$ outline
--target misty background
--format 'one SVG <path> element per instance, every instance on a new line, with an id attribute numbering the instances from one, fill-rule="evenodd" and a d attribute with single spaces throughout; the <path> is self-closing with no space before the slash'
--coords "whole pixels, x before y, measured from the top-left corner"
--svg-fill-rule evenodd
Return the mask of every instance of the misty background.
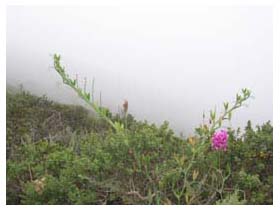
<path id="1" fill-rule="evenodd" d="M 252 90 L 254 97 L 247 102 L 248 106 L 238 110 L 233 114 L 232 127 L 245 126 L 247 120 L 252 120 L 253 124 L 261 124 L 272 119 L 272 63 L 273 37 L 272 7 L 204 7 L 200 8 L 144 7 L 139 8 L 125 7 L 47 7 L 9 6 L 7 12 L 7 85 L 16 86 L 23 83 L 24 88 L 38 95 L 46 94 L 49 98 L 63 103 L 82 104 L 81 99 L 69 88 L 63 84 L 59 76 L 52 67 L 53 65 L 52 54 L 60 53 L 67 72 L 74 78 L 79 73 L 79 85 L 83 88 L 83 79 L 87 76 L 87 89 L 91 90 L 91 79 L 95 78 L 95 99 L 99 102 L 99 95 L 102 91 L 102 105 L 107 107 L 113 112 L 118 112 L 118 107 L 122 106 L 123 101 L 127 98 L 129 105 L 128 111 L 139 120 L 147 120 L 152 123 L 161 124 L 164 120 L 168 120 L 172 128 L 178 133 L 191 134 L 194 128 L 202 122 L 202 114 L 216 107 L 218 112 L 222 110 L 222 102 L 227 101 L 233 101 L 237 92 L 246 87 Z"/>

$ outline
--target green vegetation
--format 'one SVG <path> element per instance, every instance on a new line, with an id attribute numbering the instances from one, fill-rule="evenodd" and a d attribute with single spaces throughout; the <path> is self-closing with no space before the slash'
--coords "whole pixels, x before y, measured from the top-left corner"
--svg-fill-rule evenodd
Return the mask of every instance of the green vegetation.
<path id="1" fill-rule="evenodd" d="M 65 71 L 65 67 L 62 67 L 60 63 L 60 56 L 56 54 L 54 56 L 54 67 L 57 72 L 61 77 L 63 81 L 63 83 L 71 87 L 80 97 L 84 101 L 90 106 L 91 106 L 96 113 L 102 118 L 117 132 L 122 132 L 124 128 L 124 125 L 118 121 L 114 122 L 109 118 L 109 110 L 100 106 L 99 107 L 97 103 L 91 103 L 90 98 L 90 93 L 87 92 L 78 87 L 77 82 L 75 79 L 71 79 L 69 76 Z"/>
<path id="2" fill-rule="evenodd" d="M 118 133 L 114 132 L 103 119 L 90 115 L 88 110 L 78 106 L 63 105 L 50 101 L 45 97 L 37 97 L 25 92 L 15 94 L 7 93 L 7 204 L 14 204 L 234 204 L 272 204 L 272 126 L 268 123 L 253 129 L 249 121 L 244 134 L 237 131 L 229 129 L 229 149 L 221 154 L 220 170 L 216 166 L 218 152 L 211 150 L 210 142 L 201 139 L 199 134 L 186 140 L 176 137 L 166 121 L 159 127 L 148 123 L 134 120 L 132 116 L 128 115 L 126 132 Z M 120 116 L 112 116 L 111 121 L 121 121 Z"/>
<path id="3" fill-rule="evenodd" d="M 80 106 L 64 105 L 50 101 L 45 96 L 37 97 L 25 91 L 20 91 L 16 93 L 7 92 L 7 204 L 215 204 L 219 205 L 230 204 L 273 204 L 272 188 L 273 130 L 272 125 L 268 122 L 254 128 L 249 120 L 244 132 L 227 127 L 228 143 L 226 151 L 213 150 L 211 146 L 211 138 L 214 132 L 222 127 L 224 120 L 230 120 L 233 111 L 243 105 L 244 101 L 250 98 L 251 92 L 245 88 L 233 104 L 224 103 L 224 110 L 221 115 L 217 116 L 216 111 L 210 111 L 208 124 L 204 123 L 197 128 L 194 135 L 184 139 L 175 135 L 166 122 L 159 126 L 136 120 L 127 112 L 124 117 L 103 111 L 97 104 L 93 105 L 85 95 L 87 94 L 69 81 L 73 82 L 66 74 L 64 68 L 60 66 L 59 61 L 60 57 L 56 57 L 58 69 L 63 69 L 64 74 L 63 81 L 76 91 L 81 98 L 86 101 L 93 109 L 94 113 Z"/>

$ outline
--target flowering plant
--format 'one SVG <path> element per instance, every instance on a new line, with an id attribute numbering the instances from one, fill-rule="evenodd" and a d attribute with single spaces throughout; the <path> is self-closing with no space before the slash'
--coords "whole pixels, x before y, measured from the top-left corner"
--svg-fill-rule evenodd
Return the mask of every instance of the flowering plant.
<path id="1" fill-rule="evenodd" d="M 221 150 L 225 151 L 227 150 L 228 140 L 228 134 L 226 130 L 219 130 L 221 131 L 217 131 L 213 134 L 212 139 L 212 149 L 215 150 Z"/>
<path id="2" fill-rule="evenodd" d="M 84 101 L 102 118 L 117 132 L 121 132 L 124 130 L 124 126 L 122 123 L 118 122 L 113 122 L 107 115 L 108 110 L 106 108 L 99 106 L 95 103 L 90 101 L 90 93 L 87 92 L 78 87 L 77 80 L 75 79 L 71 79 L 65 70 L 65 67 L 62 67 L 60 63 L 61 56 L 55 53 L 53 57 L 54 61 L 54 68 L 58 74 L 59 74 L 63 81 L 63 83 L 67 85 L 73 89 L 83 101 Z"/>
<path id="3" fill-rule="evenodd" d="M 196 127 L 196 132 L 200 137 L 201 139 L 205 140 L 209 140 L 214 135 L 217 130 L 221 128 L 225 120 L 226 121 L 231 121 L 233 111 L 245 105 L 244 102 L 253 96 L 251 95 L 251 91 L 245 88 L 243 88 L 241 94 L 236 94 L 236 98 L 234 103 L 233 104 L 229 104 L 229 102 L 226 102 L 222 105 L 224 105 L 224 109 L 218 117 L 217 114 L 216 109 L 214 110 L 210 110 L 209 123 L 205 122 L 205 113 L 203 113 L 203 124 L 201 124 L 197 129 Z"/>

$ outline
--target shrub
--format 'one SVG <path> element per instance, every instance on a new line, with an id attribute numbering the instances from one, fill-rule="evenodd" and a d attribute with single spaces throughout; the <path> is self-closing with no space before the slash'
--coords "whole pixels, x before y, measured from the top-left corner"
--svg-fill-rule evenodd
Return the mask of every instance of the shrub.
<path id="1" fill-rule="evenodd" d="M 137 133 L 130 131 L 120 134 L 109 131 L 105 136 L 97 133 L 89 134 L 81 138 L 78 152 L 73 148 L 44 140 L 34 143 L 29 143 L 19 146 L 16 152 L 19 156 L 7 162 L 7 184 L 8 188 L 7 197 L 7 203 L 36 204 L 175 204 L 232 204 L 236 201 L 235 189 L 245 192 L 245 199 L 239 194 L 238 199 L 242 204 L 244 199 L 249 204 L 272 204 L 272 178 L 272 174 L 267 172 L 262 173 L 263 169 L 257 175 L 253 168 L 247 168 L 253 166 L 252 161 L 261 164 L 264 160 L 264 156 L 257 156 L 253 159 L 247 159 L 242 150 L 254 149 L 255 143 L 245 135 L 243 141 L 229 138 L 229 149 L 221 157 L 220 169 L 216 168 L 217 152 L 210 151 L 211 145 L 202 143 L 197 140 L 195 144 L 191 144 L 187 141 L 176 137 L 170 133 L 166 123 L 158 128 L 154 126 L 139 122 Z M 270 131 L 265 124 L 265 130 L 249 130 L 253 134 Z M 268 168 L 272 167 L 272 161 L 266 160 Z M 229 161 L 235 167 L 230 167 Z M 238 147 L 231 146 L 238 143 Z M 267 151 L 273 149 L 268 146 Z M 242 164 L 243 160 L 248 165 Z M 231 159 L 233 153 L 235 159 Z M 234 133 L 230 136 L 236 137 Z"/>

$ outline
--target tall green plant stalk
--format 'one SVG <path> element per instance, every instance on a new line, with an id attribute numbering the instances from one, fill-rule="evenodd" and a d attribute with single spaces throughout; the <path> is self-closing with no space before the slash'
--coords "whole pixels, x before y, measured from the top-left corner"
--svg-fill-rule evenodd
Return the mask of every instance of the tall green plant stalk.
<path id="1" fill-rule="evenodd" d="M 91 102 L 90 97 L 90 93 L 86 92 L 85 88 L 83 91 L 82 89 L 78 87 L 76 79 L 71 79 L 67 73 L 65 71 L 65 67 L 62 67 L 60 63 L 61 56 L 57 54 L 54 54 L 53 58 L 54 60 L 54 67 L 56 71 L 61 77 L 63 81 L 63 83 L 67 85 L 73 89 L 83 101 L 84 101 L 102 118 L 117 132 L 121 132 L 124 128 L 123 124 L 122 124 L 118 122 L 114 122 L 108 117 L 107 116 L 107 109 L 103 108 L 102 107 L 97 105 L 95 102 Z"/>
<path id="2" fill-rule="evenodd" d="M 222 113 L 217 118 L 216 113 L 216 109 L 210 111 L 209 124 L 204 123 L 205 115 L 203 112 L 203 123 L 200 127 L 196 129 L 196 131 L 199 136 L 203 141 L 201 142 L 209 142 L 209 141 L 217 129 L 221 128 L 224 121 L 228 120 L 229 121 L 231 120 L 233 111 L 243 106 L 245 101 L 249 99 L 251 96 L 251 91 L 245 88 L 246 89 L 242 89 L 242 93 L 240 94 L 236 94 L 236 99 L 231 105 L 227 102 L 224 103 L 224 109 Z M 231 174 L 231 167 L 228 163 L 227 168 L 228 173 L 225 177 L 221 168 L 221 151 L 218 151 L 217 158 L 215 164 L 216 165 L 212 168 L 221 176 L 221 185 L 222 186 L 217 189 L 216 190 L 223 199 L 223 197 L 224 187 L 225 183 Z M 209 201 L 209 203 L 212 199 L 212 197 Z M 215 196 L 215 193 L 212 195 Z"/>
<path id="3" fill-rule="evenodd" d="M 218 153 L 219 151 L 218 159 L 219 157 L 219 171 L 221 171 L 221 151 L 219 149 Z"/>

